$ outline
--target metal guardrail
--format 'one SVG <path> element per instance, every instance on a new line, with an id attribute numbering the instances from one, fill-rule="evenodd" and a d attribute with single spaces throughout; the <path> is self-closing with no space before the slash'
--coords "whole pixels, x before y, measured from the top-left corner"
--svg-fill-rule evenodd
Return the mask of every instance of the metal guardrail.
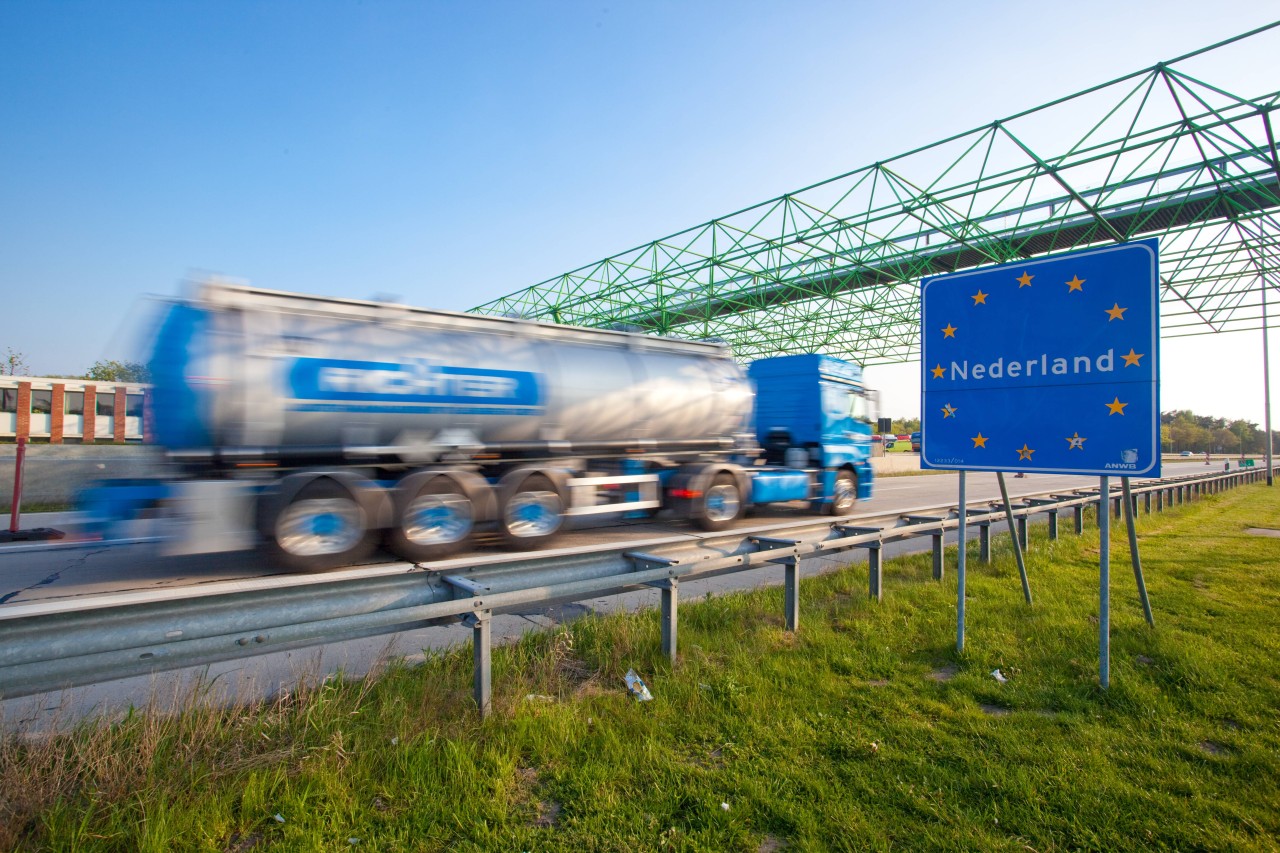
<path id="1" fill-rule="evenodd" d="M 679 582 L 770 566 L 783 567 L 787 630 L 796 630 L 799 619 L 799 560 L 859 548 L 869 552 L 869 596 L 883 598 L 882 548 L 888 543 L 931 535 L 934 578 L 942 579 L 944 535 L 959 526 L 958 507 L 945 505 L 859 520 L 808 518 L 724 532 L 665 536 L 645 541 L 414 565 L 401 563 L 353 568 L 319 575 L 272 577 L 155 591 L 123 593 L 0 607 L 0 697 L 14 698 L 52 690 L 310 646 L 463 621 L 473 628 L 475 659 L 474 697 L 482 714 L 487 713 L 491 698 L 489 625 L 493 616 L 536 604 L 547 605 L 653 587 L 661 590 L 663 652 L 675 662 Z M 1147 513 L 1266 477 L 1265 467 L 1163 479 L 1132 487 L 1135 513 L 1141 500 Z M 1025 498 L 1013 510 L 1018 535 L 1025 547 L 1029 517 L 1047 513 L 1050 538 L 1057 538 L 1059 513 L 1073 512 L 1076 533 L 1083 532 L 1085 508 L 1101 501 L 1097 488 Z M 991 560 L 991 525 L 1005 520 L 1003 507 L 994 502 L 985 509 L 966 506 L 968 524 L 978 526 L 980 560 Z M 1118 487 L 1107 498 L 1118 515 L 1122 500 Z"/>

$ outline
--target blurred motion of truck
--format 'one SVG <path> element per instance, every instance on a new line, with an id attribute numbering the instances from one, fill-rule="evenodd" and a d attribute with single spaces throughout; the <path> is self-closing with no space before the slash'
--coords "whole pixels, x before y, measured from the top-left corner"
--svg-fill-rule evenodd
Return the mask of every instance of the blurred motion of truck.
<path id="1" fill-rule="evenodd" d="M 104 537 L 138 517 L 159 516 L 169 524 L 169 553 L 202 553 L 264 547 L 286 569 L 313 570 L 348 564 L 367 556 L 379 542 L 392 553 L 415 562 L 444 558 L 464 548 L 475 531 L 492 530 L 516 549 L 542 546 L 563 530 L 568 519 L 605 513 L 654 514 L 664 509 L 707 530 L 723 530 L 754 504 L 803 500 L 816 510 L 843 515 L 871 492 L 870 443 L 875 395 L 863 388 L 861 367 L 822 355 L 783 356 L 754 362 L 745 373 L 721 344 L 428 310 L 395 304 L 316 297 L 211 281 L 167 308 L 152 347 L 154 434 L 184 473 L 172 479 L 100 483 L 84 491 L 80 502 Z"/>

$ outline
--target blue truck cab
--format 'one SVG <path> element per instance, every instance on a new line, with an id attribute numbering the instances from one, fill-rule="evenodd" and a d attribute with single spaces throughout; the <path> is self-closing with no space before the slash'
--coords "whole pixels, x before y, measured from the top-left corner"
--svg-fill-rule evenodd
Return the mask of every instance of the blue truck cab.
<path id="1" fill-rule="evenodd" d="M 805 354 L 761 359 L 749 365 L 748 374 L 756 388 L 756 436 L 765 453 L 766 470 L 758 472 L 753 480 L 752 503 L 788 499 L 772 493 L 784 488 L 785 471 L 809 471 L 812 488 L 809 498 L 815 509 L 842 514 L 852 507 L 852 498 L 867 499 L 871 494 L 873 476 L 869 459 L 876 397 L 864 386 L 861 366 L 825 355 Z M 769 470 L 779 471 L 770 477 Z"/>

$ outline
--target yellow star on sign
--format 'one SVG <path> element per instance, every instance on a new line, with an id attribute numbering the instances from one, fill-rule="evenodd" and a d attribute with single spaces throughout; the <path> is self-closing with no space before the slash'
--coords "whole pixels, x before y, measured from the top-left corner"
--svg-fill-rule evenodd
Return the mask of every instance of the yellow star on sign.
<path id="1" fill-rule="evenodd" d="M 1068 450 L 1078 449 L 1082 450 L 1084 449 L 1083 444 L 1087 439 L 1078 435 L 1078 432 L 1075 432 L 1072 437 L 1068 437 L 1065 439 L 1069 444 Z"/>
<path id="2" fill-rule="evenodd" d="M 931 369 L 931 373 L 933 374 L 933 378 L 942 378 L 945 374 L 945 370 L 939 363 L 935 368 Z"/>
<path id="3" fill-rule="evenodd" d="M 971 297 L 974 301 L 975 305 L 981 304 L 985 304 L 986 298 L 989 294 L 983 292 L 979 289 L 977 293 Z"/>
<path id="4" fill-rule="evenodd" d="M 948 322 L 948 325 L 942 329 L 945 338 L 954 338 L 957 329 Z"/>
<path id="5" fill-rule="evenodd" d="M 1025 442 L 1023 448 L 1015 450 L 1019 455 L 1019 460 L 1024 460 L 1031 461 L 1032 455 L 1036 450 L 1030 449 Z"/>
<path id="6" fill-rule="evenodd" d="M 943 407 L 942 411 L 944 415 L 944 419 L 950 417 L 954 417 L 958 409 L 952 406 L 948 403 Z"/>
<path id="7" fill-rule="evenodd" d="M 1078 291 L 1082 292 L 1082 285 L 1086 280 L 1079 279 L 1078 275 L 1075 275 L 1072 280 L 1066 282 L 1070 292 L 1074 291 Z"/>
<path id="8" fill-rule="evenodd" d="M 1123 320 L 1123 315 L 1127 308 L 1121 308 L 1116 302 L 1112 309 L 1105 309 L 1105 313 L 1110 314 L 1109 322 L 1112 320 L 1119 319 Z"/>
<path id="9" fill-rule="evenodd" d="M 974 448 L 985 448 L 988 437 L 984 437 L 980 431 L 977 436 L 971 438 L 974 444 Z"/>
<path id="10" fill-rule="evenodd" d="M 1125 362 L 1125 366 L 1140 366 L 1140 360 L 1145 354 L 1137 354 L 1133 348 L 1131 347 L 1130 353 L 1122 356 Z"/>
<path id="11" fill-rule="evenodd" d="M 1024 271 L 1022 275 L 1014 280 L 1019 281 L 1019 288 L 1023 287 L 1030 286 L 1033 276 Z"/>
<path id="12" fill-rule="evenodd" d="M 1113 414 L 1119 414 L 1124 415 L 1124 409 L 1129 403 L 1121 403 L 1117 396 L 1112 403 L 1104 404 L 1110 409 L 1109 416 Z"/>

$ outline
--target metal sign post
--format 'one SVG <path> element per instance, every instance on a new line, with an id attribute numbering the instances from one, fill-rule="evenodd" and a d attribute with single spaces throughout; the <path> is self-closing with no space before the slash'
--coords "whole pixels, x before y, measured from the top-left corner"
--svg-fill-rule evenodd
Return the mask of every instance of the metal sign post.
<path id="1" fill-rule="evenodd" d="M 997 472 L 997 478 L 1010 535 L 1013 543 L 1016 560 L 1024 593 L 1024 599 L 1028 605 L 1032 604 L 1032 596 L 1030 591 L 1023 553 L 1021 540 L 1016 529 L 1011 504 L 1009 499 L 1003 472 Z"/>
<path id="2" fill-rule="evenodd" d="M 964 653 L 965 629 L 966 561 L 967 527 L 966 474 L 962 469 L 959 473 L 958 494 L 959 511 L 958 526 L 958 548 L 957 581 L 958 588 L 957 599 L 957 653 Z"/>
<path id="3" fill-rule="evenodd" d="M 1133 500 L 1129 477 L 1121 477 L 1125 513 L 1125 517 L 1132 563 L 1136 583 L 1146 620 L 1150 626 L 1154 628 L 1154 620 L 1145 584 L 1138 547 Z"/>
<path id="4" fill-rule="evenodd" d="M 1104 478 L 1104 490 L 1111 476 L 1160 476 L 1158 242 L 1143 240 L 923 279 L 921 287 L 922 468 L 995 471 L 998 475 L 1026 601 L 1032 598 L 1002 472 L 1086 474 Z M 1099 520 L 1105 532 L 1100 564 L 1102 639 L 1100 654 L 1103 685 L 1107 684 L 1108 543 L 1109 511 L 1104 503 Z M 1143 589 L 1140 564 L 1135 561 L 1135 576 Z M 1136 560 L 1136 532 L 1131 539 Z"/>
<path id="5" fill-rule="evenodd" d="M 1101 686 L 1105 689 L 1109 687 L 1109 618 L 1110 612 L 1109 599 L 1110 541 L 1110 506 L 1109 477 L 1101 476 L 1100 483 L 1098 518 L 1100 543 L 1099 548 L 1099 674 Z"/>

